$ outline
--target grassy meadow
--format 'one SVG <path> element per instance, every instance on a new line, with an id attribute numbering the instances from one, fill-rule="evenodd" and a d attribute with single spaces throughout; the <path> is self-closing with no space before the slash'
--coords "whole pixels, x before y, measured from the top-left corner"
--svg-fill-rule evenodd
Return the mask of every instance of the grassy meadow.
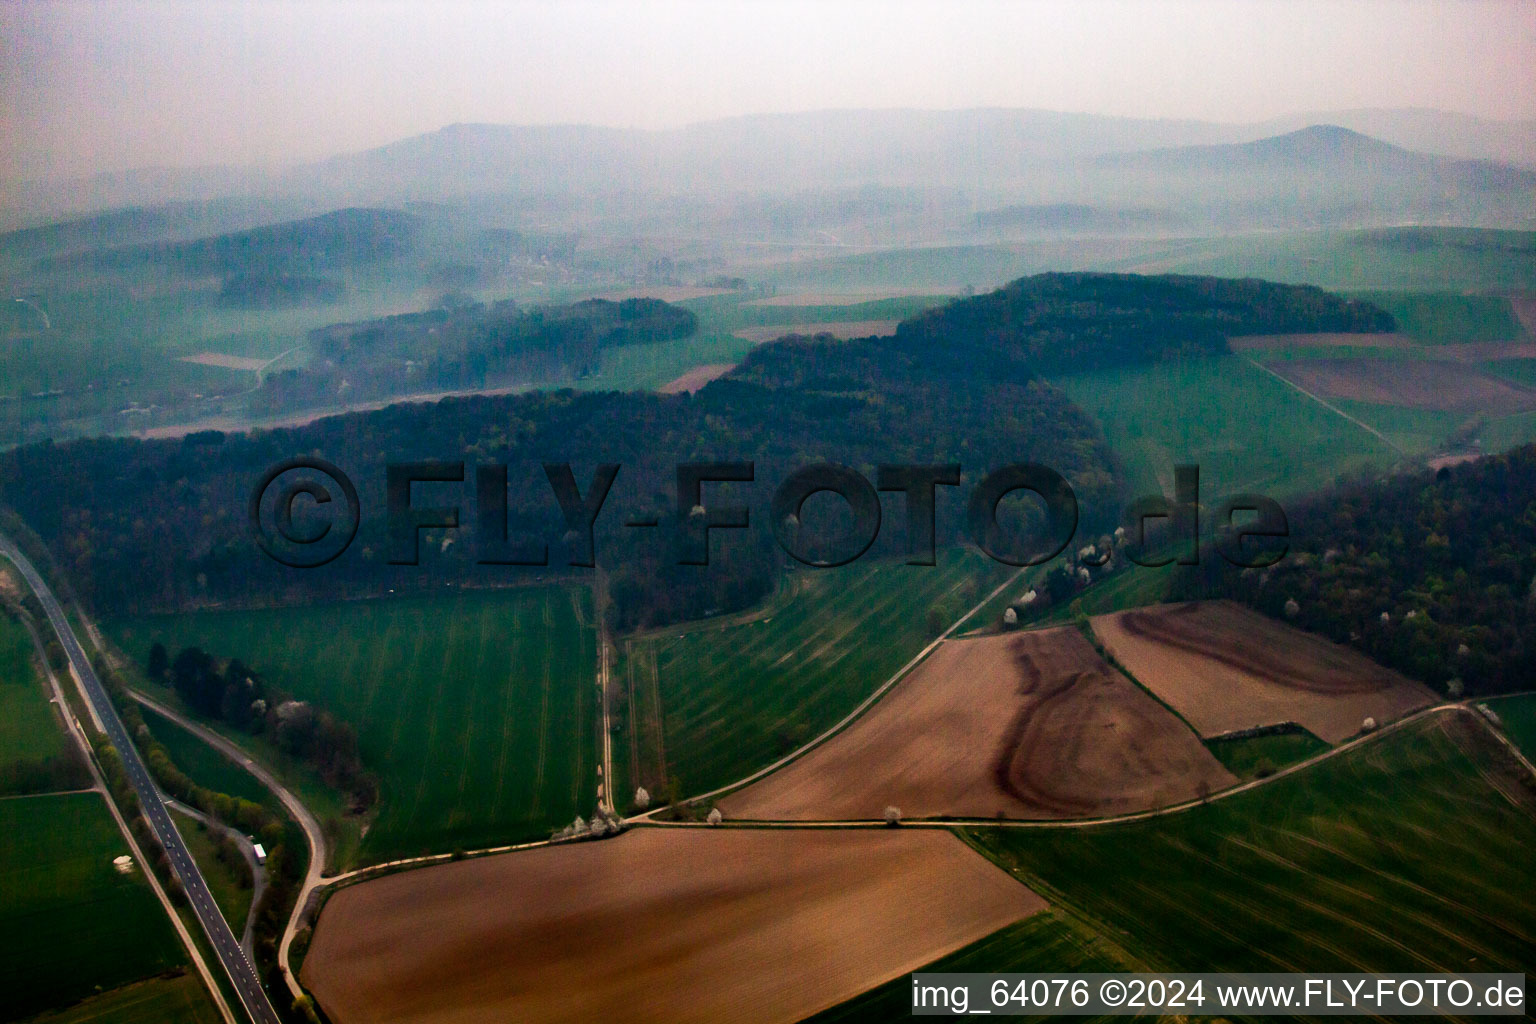
<path id="1" fill-rule="evenodd" d="M 1496 698 L 1485 703 L 1499 716 L 1504 731 L 1526 756 L 1536 761 L 1536 694 L 1522 694 L 1524 695 Z"/>
<path id="2" fill-rule="evenodd" d="M 1416 292 L 1369 291 L 1358 293 L 1357 297 L 1367 300 L 1389 312 L 1397 320 L 1399 332 L 1422 343 L 1435 344 L 1520 340 L 1525 335 L 1508 299 L 1502 296 L 1437 292 Z"/>
<path id="3" fill-rule="evenodd" d="M 1236 355 L 1130 367 L 1058 377 L 1052 381 L 1099 422 L 1111 446 L 1122 462 L 1133 494 L 1173 493 L 1173 466 L 1193 463 L 1200 467 L 1202 501 L 1242 491 L 1256 491 L 1280 498 L 1315 490 L 1343 474 L 1393 464 L 1399 455 L 1367 430 L 1305 396 L 1242 357 Z"/>
<path id="4" fill-rule="evenodd" d="M 1212 753 L 1234 776 L 1244 781 L 1269 775 L 1279 769 L 1329 750 L 1329 745 L 1310 733 L 1298 728 L 1293 731 L 1268 733 L 1255 736 L 1207 740 L 1206 745 Z"/>
<path id="5" fill-rule="evenodd" d="M 113 858 L 128 853 L 128 846 L 97 792 L 0 799 L 0 914 L 0 992 L 4 992 L 6 1015 L 19 1018 L 57 1007 L 185 965 L 185 953 L 163 909 L 143 876 L 145 867 L 136 863 L 132 873 L 124 876 L 113 867 Z"/>
<path id="6" fill-rule="evenodd" d="M 20 622 L 0 613 L 0 765 L 53 757 L 64 753 L 65 741 L 60 722 L 50 703 L 51 695 L 39 675 L 34 663 L 35 653 L 31 638 Z"/>
<path id="7" fill-rule="evenodd" d="M 200 820 L 173 810 L 172 814 L 177 828 L 203 877 L 223 917 L 236 937 L 242 936 L 251 906 L 252 888 L 243 882 L 242 876 L 218 859 L 217 850 L 218 836 L 207 828 Z"/>
<path id="8" fill-rule="evenodd" d="M 116 622 L 109 628 L 121 647 L 139 660 L 157 639 L 173 651 L 194 644 L 221 658 L 238 657 L 277 687 L 316 704 L 357 728 L 362 761 L 380 780 L 380 802 L 357 855 L 364 862 L 535 838 L 594 806 L 597 777 L 595 632 L 588 592 L 576 587 L 550 586 L 504 591 L 467 591 L 441 597 L 409 598 L 243 612 L 211 612 Z"/>

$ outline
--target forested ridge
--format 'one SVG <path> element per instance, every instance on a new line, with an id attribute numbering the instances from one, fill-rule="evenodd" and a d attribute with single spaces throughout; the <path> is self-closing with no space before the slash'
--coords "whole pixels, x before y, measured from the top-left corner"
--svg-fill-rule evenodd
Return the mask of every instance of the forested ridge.
<path id="1" fill-rule="evenodd" d="M 1314 286 L 1283 285 L 1256 279 L 1231 279 L 1178 275 L 1145 276 L 1130 274 L 1050 273 L 1019 279 L 998 290 L 925 312 L 900 324 L 896 337 L 901 343 L 916 347 L 962 344 L 972 348 L 1006 352 L 1025 359 L 1041 371 L 1082 370 L 1187 356 L 1212 355 L 1227 352 L 1226 338 L 1245 335 L 1326 332 L 1367 333 L 1392 331 L 1393 317 L 1368 302 L 1341 298 Z"/>
<path id="2" fill-rule="evenodd" d="M 522 308 L 510 300 L 489 304 L 450 301 L 435 309 L 352 323 L 335 324 L 310 333 L 313 358 L 306 367 L 272 373 L 264 379 L 260 395 L 263 406 L 275 409 L 311 407 L 333 402 L 339 397 L 354 399 L 426 391 L 468 390 L 488 386 L 584 376 L 597 370 L 603 348 L 687 338 L 698 330 L 694 312 L 656 299 L 633 298 L 615 302 L 596 298 L 571 304 Z"/>
<path id="3" fill-rule="evenodd" d="M 1291 511 L 1291 543 L 1289 555 L 1269 570 L 1239 570 L 1211 557 L 1181 579 L 1178 589 L 1182 597 L 1226 596 L 1242 600 L 1273 616 L 1358 648 L 1377 660 L 1454 696 L 1530 688 L 1536 684 L 1536 448 L 1536 444 L 1459 466 L 1340 488 L 1320 495 Z"/>
<path id="4" fill-rule="evenodd" d="M 1112 363 L 1133 348 L 1138 359 L 1163 359 L 1224 343 L 1222 331 L 1334 330 L 1391 323 L 1384 313 L 1316 291 L 1257 283 L 1123 275 L 1044 275 L 907 321 L 894 339 L 787 339 L 757 348 L 738 368 L 693 395 L 553 392 L 453 399 L 327 418 L 303 427 L 242 434 L 203 433 L 178 440 L 99 439 L 28 446 L 0 455 L 0 497 L 41 536 L 82 594 L 102 611 L 128 613 L 202 606 L 326 600 L 449 585 L 497 585 L 563 569 L 562 521 L 540 463 L 571 462 L 583 493 L 598 462 L 623 465 L 597 526 L 596 551 L 609 576 L 615 621 L 621 626 L 664 623 L 748 605 L 768 593 L 786 560 L 768 528 L 767 506 L 774 487 L 793 470 L 818 461 L 849 465 L 872 480 L 883 463 L 960 463 L 966 475 L 961 488 L 939 488 L 940 543 L 960 538 L 964 496 L 986 471 L 1023 460 L 1045 464 L 1069 479 L 1082 506 L 1085 532 L 1113 526 L 1124 498 L 1113 456 L 1090 418 L 1036 373 L 1068 350 L 1079 365 Z M 276 565 L 257 549 L 245 513 L 250 490 L 268 466 L 305 453 L 329 459 L 353 477 L 361 497 L 363 525 L 344 556 L 317 571 Z M 418 486 L 417 507 L 458 503 L 464 530 L 426 532 L 420 568 L 386 565 L 384 463 L 463 459 L 466 483 Z M 706 502 L 751 506 L 753 530 L 716 532 L 708 568 L 679 565 L 674 538 L 678 462 L 755 461 L 757 482 L 710 486 Z M 508 533 L 550 538 L 548 570 L 474 565 L 474 465 L 509 464 Z M 904 551 L 905 499 L 890 494 L 877 551 Z M 662 524 L 653 531 L 627 530 L 624 521 L 649 514 Z M 835 512 L 824 530 L 837 533 Z"/>

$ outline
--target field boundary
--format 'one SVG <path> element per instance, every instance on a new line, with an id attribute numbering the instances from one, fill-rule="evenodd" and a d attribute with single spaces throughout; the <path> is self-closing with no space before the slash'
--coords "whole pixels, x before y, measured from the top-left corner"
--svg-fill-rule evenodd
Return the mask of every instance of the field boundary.
<path id="1" fill-rule="evenodd" d="M 844 717 L 819 735 L 772 763 L 739 780 L 681 801 L 678 806 L 693 806 L 750 784 L 786 766 L 832 738 L 853 723 L 943 643 L 950 639 L 960 625 L 978 610 L 1016 583 L 1030 567 L 1025 567 L 1011 574 L 997 587 L 966 611 L 938 636 L 931 641 Z M 627 824 L 653 820 L 653 816 L 667 809 L 658 808 L 623 820 Z"/>
<path id="2" fill-rule="evenodd" d="M 1404 458 L 1408 458 L 1409 454 L 1384 434 L 1279 373 L 1250 357 L 1244 356 L 1245 360 L 1255 367 L 1285 384 L 1315 402 L 1365 430 L 1380 440 Z"/>
<path id="3" fill-rule="evenodd" d="M 1013 819 L 945 817 L 941 818 L 903 819 L 899 827 L 981 828 L 1082 828 L 1121 824 L 1171 815 L 1231 797 L 1307 769 L 1321 762 L 1437 714 L 1461 712 L 1471 715 L 1492 732 L 1494 727 L 1473 707 L 1477 699 L 1443 703 L 1421 709 L 1371 732 L 1357 736 L 1330 749 L 1281 769 L 1265 777 L 1240 782 L 1205 797 L 1122 815 L 1074 819 Z M 719 826 L 709 826 L 691 821 L 642 820 L 636 817 L 624 823 L 644 827 L 821 828 L 890 828 L 883 820 L 865 819 L 799 821 L 758 819 L 722 822 Z"/>

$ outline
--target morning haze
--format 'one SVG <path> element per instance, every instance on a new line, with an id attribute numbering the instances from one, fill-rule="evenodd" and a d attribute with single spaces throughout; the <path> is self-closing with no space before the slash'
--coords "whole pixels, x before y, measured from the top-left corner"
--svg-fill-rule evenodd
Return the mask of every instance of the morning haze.
<path id="1" fill-rule="evenodd" d="M 53 180 L 148 167 L 278 167 L 381 144 L 459 122 L 665 128 L 736 115 L 857 108 L 1033 108 L 1156 119 L 1258 122 L 1303 112 L 1368 108 L 1430 108 L 1504 121 L 1536 118 L 1536 9 L 1525 3 L 1256 2 L 1222 5 L 1202 0 L 993 3 L 878 3 L 442 4 L 8 4 L 0 12 L 1 179 L 11 182 Z"/>
<path id="2" fill-rule="evenodd" d="M 609 1024 L 893 1024 L 931 995 L 970 1012 L 1123 1012 L 1249 1019 L 1274 1009 L 1389 1014 L 1382 985 L 1456 1020 L 1517 1006 L 1536 961 L 1536 6 L 1529 1 L 1119 0 L 795 3 L 0 3 L 0 1024 Z M 1276 971 L 1284 981 L 1227 998 L 1221 978 Z M 975 971 L 969 990 L 913 980 Z"/>

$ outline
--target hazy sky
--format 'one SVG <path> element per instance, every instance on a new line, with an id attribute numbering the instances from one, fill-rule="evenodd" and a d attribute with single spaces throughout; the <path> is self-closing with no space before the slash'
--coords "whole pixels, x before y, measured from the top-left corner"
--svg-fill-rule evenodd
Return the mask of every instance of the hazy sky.
<path id="1" fill-rule="evenodd" d="M 1434 107 L 1496 118 L 1536 118 L 1536 3 L 1531 0 L 1071 0 L 1014 2 L 813 2 L 429 4 L 310 2 L 70 3 L 0 0 L 0 178 L 31 180 L 145 166 L 285 163 L 368 147 L 458 121 L 569 122 L 658 128 L 741 113 L 852 107 L 1016 106 L 1139 116 L 1246 121 L 1302 111 L 1374 106 Z"/>

